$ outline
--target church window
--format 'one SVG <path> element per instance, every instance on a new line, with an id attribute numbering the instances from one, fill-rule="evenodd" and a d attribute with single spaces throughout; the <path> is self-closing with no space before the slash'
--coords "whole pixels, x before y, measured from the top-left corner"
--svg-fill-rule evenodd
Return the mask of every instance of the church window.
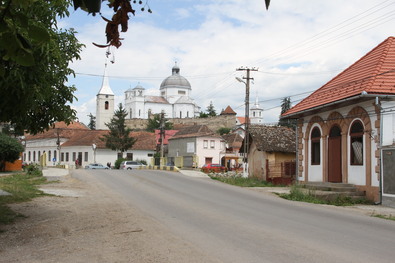
<path id="1" fill-rule="evenodd" d="M 57 152 L 58 151 L 54 150 L 54 157 L 57 161 L 58 158 L 57 157 Z"/>
<path id="2" fill-rule="evenodd" d="M 189 111 L 187 111 L 187 118 L 189 118 Z"/>
<path id="3" fill-rule="evenodd" d="M 66 162 L 70 161 L 69 160 L 69 152 L 66 152 Z"/>
<path id="4" fill-rule="evenodd" d="M 50 163 L 51 159 L 51 151 L 49 149 L 48 154 L 48 160 Z"/>
<path id="5" fill-rule="evenodd" d="M 363 165 L 363 135 L 364 129 L 363 124 L 359 121 L 355 121 L 352 125 L 350 131 L 350 144 L 351 142 L 350 148 L 350 152 L 351 156 L 350 157 L 351 165 Z"/>
<path id="6" fill-rule="evenodd" d="M 132 109 L 130 109 L 130 120 L 132 117 Z"/>
<path id="7" fill-rule="evenodd" d="M 139 108 L 139 118 L 141 115 L 141 110 Z"/>
<path id="8" fill-rule="evenodd" d="M 182 118 L 182 111 L 180 111 L 180 118 Z"/>
<path id="9" fill-rule="evenodd" d="M 107 101 L 105 101 L 105 110 L 108 110 L 109 108 L 109 102 Z"/>
<path id="10" fill-rule="evenodd" d="M 178 94 L 181 95 L 185 95 L 186 93 L 186 92 L 182 90 L 178 90 Z"/>
<path id="11" fill-rule="evenodd" d="M 40 163 L 40 159 L 41 153 L 39 150 L 38 153 L 37 159 Z"/>
<path id="12" fill-rule="evenodd" d="M 31 152 L 29 150 L 28 155 L 28 160 L 30 163 L 31 159 Z"/>
<path id="13" fill-rule="evenodd" d="M 36 153 L 37 152 L 33 151 L 33 162 L 37 161 L 36 160 Z"/>
<path id="14" fill-rule="evenodd" d="M 314 165 L 319 165 L 320 163 L 320 143 L 321 133 L 319 128 L 318 127 L 314 127 L 311 134 L 311 164 Z"/>

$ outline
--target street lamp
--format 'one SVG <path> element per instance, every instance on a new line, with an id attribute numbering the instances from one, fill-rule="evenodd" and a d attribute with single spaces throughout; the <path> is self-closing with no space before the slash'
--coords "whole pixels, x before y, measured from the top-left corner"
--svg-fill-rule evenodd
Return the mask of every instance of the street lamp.
<path id="1" fill-rule="evenodd" d="M 243 168 L 243 177 L 248 177 L 248 154 L 249 134 L 249 129 L 248 131 L 249 125 L 249 82 L 247 82 L 238 77 L 236 77 L 236 80 L 240 82 L 245 84 L 246 88 L 245 107 L 245 128 L 244 145 L 244 149 Z"/>
<path id="2" fill-rule="evenodd" d="M 92 145 L 92 147 L 94 154 L 94 163 L 96 163 L 96 150 L 97 146 L 94 142 Z"/>

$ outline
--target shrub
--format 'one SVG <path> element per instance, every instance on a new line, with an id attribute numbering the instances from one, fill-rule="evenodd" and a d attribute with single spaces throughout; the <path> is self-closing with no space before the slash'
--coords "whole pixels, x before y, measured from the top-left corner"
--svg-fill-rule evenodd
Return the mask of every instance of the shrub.
<path id="1" fill-rule="evenodd" d="M 121 158 L 119 159 L 117 159 L 114 164 L 114 168 L 116 169 L 120 169 L 120 166 L 122 162 L 127 160 L 129 159 Z"/>

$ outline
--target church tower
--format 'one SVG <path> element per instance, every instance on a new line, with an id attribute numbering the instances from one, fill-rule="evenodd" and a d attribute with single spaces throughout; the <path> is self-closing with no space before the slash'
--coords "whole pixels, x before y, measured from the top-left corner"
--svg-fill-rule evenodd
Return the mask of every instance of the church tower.
<path id="1" fill-rule="evenodd" d="M 249 119 L 250 117 L 250 124 L 254 124 L 263 125 L 263 108 L 260 107 L 258 99 L 258 96 L 256 96 L 255 104 L 250 108 Z"/>
<path id="2" fill-rule="evenodd" d="M 114 114 L 114 94 L 109 85 L 109 81 L 107 73 L 107 65 L 106 63 L 103 79 L 102 86 L 96 97 L 96 128 L 97 130 L 102 129 L 108 129 L 108 128 L 105 124 L 110 122 Z"/>

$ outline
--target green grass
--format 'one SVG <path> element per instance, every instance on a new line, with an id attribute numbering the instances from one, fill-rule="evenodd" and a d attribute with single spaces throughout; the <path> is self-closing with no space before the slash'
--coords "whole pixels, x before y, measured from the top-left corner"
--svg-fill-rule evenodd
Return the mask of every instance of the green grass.
<path id="1" fill-rule="evenodd" d="M 8 192 L 12 195 L 0 196 L 0 224 L 8 224 L 13 222 L 17 217 L 21 217 L 22 215 L 15 212 L 10 209 L 7 205 L 13 203 L 25 202 L 30 200 L 35 197 L 46 195 L 46 194 L 39 190 L 38 191 L 37 185 L 46 183 L 46 178 L 42 176 L 41 171 L 36 171 L 29 174 L 22 173 L 12 174 L 8 176 L 0 177 L 0 189 Z"/>
<path id="2" fill-rule="evenodd" d="M 260 179 L 256 178 L 246 178 L 238 176 L 209 176 L 214 180 L 216 180 L 229 184 L 244 187 L 272 187 L 277 186 Z"/>
<path id="3" fill-rule="evenodd" d="M 389 220 L 395 221 L 395 216 L 389 215 L 385 215 L 375 214 L 371 216 L 376 217 Z"/>
<path id="4" fill-rule="evenodd" d="M 368 204 L 369 202 L 365 199 L 356 199 L 356 200 L 346 196 L 339 196 L 337 197 L 333 200 L 329 200 L 321 199 L 315 196 L 314 197 L 314 192 L 313 190 L 306 193 L 306 192 L 302 191 L 300 187 L 295 185 L 291 187 L 290 192 L 289 194 L 279 194 L 279 196 L 283 198 L 288 200 L 305 202 L 319 204 L 323 204 L 339 206 L 351 206 L 357 204 Z"/>

